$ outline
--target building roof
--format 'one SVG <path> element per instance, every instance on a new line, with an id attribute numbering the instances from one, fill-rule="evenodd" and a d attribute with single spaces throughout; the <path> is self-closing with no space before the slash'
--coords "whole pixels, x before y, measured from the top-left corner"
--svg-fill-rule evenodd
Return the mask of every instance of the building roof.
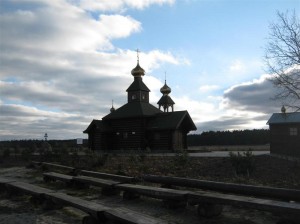
<path id="1" fill-rule="evenodd" d="M 267 123 L 268 124 L 275 124 L 292 123 L 300 123 L 300 112 L 293 112 L 291 113 L 274 113 L 270 118 Z"/>
<path id="2" fill-rule="evenodd" d="M 82 132 L 85 133 L 89 133 L 91 129 L 95 128 L 97 129 L 101 129 L 101 131 L 111 131 L 111 128 L 104 123 L 100 120 L 96 120 L 94 119 L 87 128 L 87 129 Z"/>
<path id="3" fill-rule="evenodd" d="M 141 91 L 139 90 L 143 91 L 150 92 L 149 88 L 146 86 L 142 80 L 143 79 L 139 77 L 135 77 L 133 82 L 128 88 L 126 91 L 128 92 L 131 91 Z"/>
<path id="4" fill-rule="evenodd" d="M 159 105 L 173 105 L 175 104 L 173 100 L 172 100 L 170 96 L 166 95 L 163 95 L 157 103 Z"/>
<path id="5" fill-rule="evenodd" d="M 163 113 L 159 114 L 151 119 L 148 124 L 148 129 L 173 129 L 173 130 L 178 128 L 181 126 L 185 126 L 187 130 L 195 130 L 197 129 L 188 112 L 186 111 L 174 111 L 176 112 L 171 112 Z"/>
<path id="6" fill-rule="evenodd" d="M 113 112 L 103 117 L 103 120 L 110 119 L 119 119 L 123 118 L 140 117 L 144 117 L 155 116 L 156 114 L 163 113 L 162 111 L 150 104 L 146 102 L 134 101 L 135 102 L 130 102 L 117 109 Z"/>

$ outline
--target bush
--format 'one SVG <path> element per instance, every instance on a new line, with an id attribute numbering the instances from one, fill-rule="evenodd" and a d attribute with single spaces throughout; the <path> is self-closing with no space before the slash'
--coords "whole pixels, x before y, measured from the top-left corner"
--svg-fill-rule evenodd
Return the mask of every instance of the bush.
<path id="1" fill-rule="evenodd" d="M 10 155 L 10 150 L 11 149 L 7 148 L 3 151 L 2 158 L 4 159 L 9 157 Z"/>
<path id="2" fill-rule="evenodd" d="M 174 160 L 174 165 L 177 166 L 186 166 L 188 164 L 189 160 L 189 156 L 187 150 L 178 150 L 175 155 Z"/>
<path id="3" fill-rule="evenodd" d="M 27 148 L 26 148 L 22 150 L 21 155 L 23 160 L 28 161 L 31 159 L 32 151 L 34 150 Z"/>
<path id="4" fill-rule="evenodd" d="M 236 175 L 246 175 L 249 177 L 252 172 L 254 171 L 255 167 L 254 162 L 254 158 L 253 154 L 251 150 L 249 150 L 242 153 L 238 152 L 236 153 L 230 152 L 229 154 L 231 163 L 235 170 Z"/>

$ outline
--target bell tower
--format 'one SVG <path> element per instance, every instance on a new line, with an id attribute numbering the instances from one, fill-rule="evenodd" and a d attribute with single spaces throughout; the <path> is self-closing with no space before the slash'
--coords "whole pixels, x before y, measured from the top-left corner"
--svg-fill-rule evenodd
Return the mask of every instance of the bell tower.
<path id="1" fill-rule="evenodd" d="M 166 83 L 166 79 L 165 77 L 165 82 L 164 86 L 160 89 L 160 91 L 163 95 L 160 99 L 157 104 L 159 105 L 159 109 L 163 108 L 164 112 L 169 112 L 169 106 L 171 109 L 173 113 L 174 109 L 174 102 L 169 95 L 171 93 L 171 89 Z"/>
<path id="2" fill-rule="evenodd" d="M 134 78 L 134 80 L 133 82 L 126 91 L 127 91 L 128 95 L 128 103 L 133 102 L 144 102 L 149 103 L 149 94 L 150 90 L 148 88 L 144 83 L 142 80 L 142 78 L 145 74 L 145 72 L 143 68 L 139 66 L 139 50 L 137 50 L 137 63 L 136 67 L 132 69 L 131 73 Z"/>

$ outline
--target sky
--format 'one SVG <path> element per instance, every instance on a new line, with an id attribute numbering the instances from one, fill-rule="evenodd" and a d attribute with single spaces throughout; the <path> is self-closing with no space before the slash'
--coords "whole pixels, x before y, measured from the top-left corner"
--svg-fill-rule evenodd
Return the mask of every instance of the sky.
<path id="1" fill-rule="evenodd" d="M 137 49 L 139 49 L 139 62 L 146 72 L 143 80 L 150 90 L 150 103 L 156 106 L 161 96 L 160 89 L 163 85 L 166 77 L 167 84 L 172 90 L 170 95 L 174 102 L 175 111 L 187 110 L 197 127 L 197 131 L 189 134 L 199 134 L 204 131 L 233 130 L 268 128 L 266 123 L 273 112 L 280 112 L 282 103 L 271 99 L 277 91 L 268 80 L 272 74 L 268 74 L 264 61 L 265 47 L 268 41 L 270 24 L 277 21 L 277 12 L 295 11 L 297 15 L 300 11 L 300 0 L 0 0 L 0 140 L 25 139 L 43 139 L 44 134 L 48 133 L 48 139 L 63 139 L 88 138 L 83 132 L 93 119 L 100 119 L 109 113 L 113 101 L 114 108 L 118 108 L 127 103 L 127 94 L 126 90 L 133 81 L 131 73 L 137 62 Z"/>

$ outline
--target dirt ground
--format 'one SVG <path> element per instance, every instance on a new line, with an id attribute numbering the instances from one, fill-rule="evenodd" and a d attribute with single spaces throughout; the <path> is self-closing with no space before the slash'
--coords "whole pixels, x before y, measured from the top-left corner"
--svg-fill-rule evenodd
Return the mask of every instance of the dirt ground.
<path id="1" fill-rule="evenodd" d="M 109 157 L 103 166 L 93 169 L 113 173 L 123 172 L 129 175 L 136 176 L 143 173 L 178 176 L 203 179 L 271 186 L 293 188 L 300 189 L 300 165 L 296 163 L 278 159 L 267 156 L 255 157 L 255 170 L 250 176 L 246 177 L 237 176 L 234 172 L 228 158 L 190 158 L 187 164 L 181 169 L 175 165 L 173 158 L 144 158 L 143 162 L 133 161 L 133 158 L 115 157 Z M 277 214 L 273 214 L 256 210 L 243 209 L 229 206 L 225 206 L 223 212 L 220 216 L 209 219 L 197 217 L 196 206 L 189 206 L 185 209 L 173 210 L 167 208 L 158 200 L 143 197 L 131 201 L 123 200 L 121 195 L 110 197 L 100 195 L 100 189 L 96 188 L 91 188 L 87 190 L 82 190 L 67 188 L 63 184 L 58 182 L 49 184 L 45 184 L 42 179 L 42 171 L 32 169 L 28 169 L 22 166 L 4 167 L 0 168 L 0 177 L 5 177 L 12 178 L 50 188 L 92 201 L 103 204 L 110 207 L 125 207 L 172 223 L 181 224 L 252 224 L 273 224 L 278 222 L 281 218 Z M 0 192 L 0 223 L 7 224 L 75 224 L 80 223 L 85 214 L 79 210 L 68 207 L 62 209 L 46 211 L 30 203 L 28 196 L 18 196 L 8 197 L 4 192 Z"/>

